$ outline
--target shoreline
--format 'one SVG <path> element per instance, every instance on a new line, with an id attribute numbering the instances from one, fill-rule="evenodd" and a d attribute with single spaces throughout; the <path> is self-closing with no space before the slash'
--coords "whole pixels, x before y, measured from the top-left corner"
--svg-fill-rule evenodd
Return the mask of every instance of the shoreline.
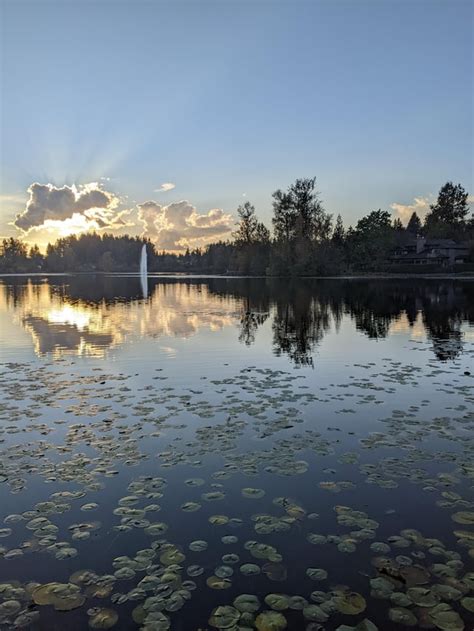
<path id="1" fill-rule="evenodd" d="M 310 279 L 327 280 L 369 280 L 412 279 L 418 278 L 440 280 L 474 280 L 474 272 L 458 273 L 437 273 L 427 274 L 391 273 L 349 274 L 321 276 L 278 276 L 256 275 L 215 274 L 207 273 L 173 272 L 152 272 L 148 274 L 148 278 L 180 278 L 184 279 L 201 278 L 246 279 L 278 279 L 290 281 Z M 6 277 L 23 278 L 36 277 L 98 276 L 119 277 L 133 277 L 140 278 L 140 272 L 109 272 L 96 271 L 92 272 L 0 272 L 0 278 Z"/>

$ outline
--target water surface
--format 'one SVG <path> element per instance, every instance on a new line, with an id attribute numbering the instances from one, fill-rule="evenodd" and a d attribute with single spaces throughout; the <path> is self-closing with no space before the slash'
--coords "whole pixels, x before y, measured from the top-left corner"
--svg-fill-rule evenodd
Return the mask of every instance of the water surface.
<path id="1" fill-rule="evenodd" d="M 194 631 L 211 628 L 250 629 L 332 629 L 369 620 L 380 629 L 426 628 L 471 629 L 473 625 L 474 506 L 473 489 L 474 282 L 445 280 L 382 280 L 294 281 L 222 278 L 149 278 L 147 298 L 143 298 L 139 277 L 86 276 L 4 277 L 0 284 L 1 417 L 0 422 L 0 603 L 0 628 L 69 629 L 100 628 Z M 258 598 L 258 610 L 242 613 L 239 609 L 256 608 L 235 598 L 244 593 Z M 66 585 L 44 589 L 51 581 Z"/>

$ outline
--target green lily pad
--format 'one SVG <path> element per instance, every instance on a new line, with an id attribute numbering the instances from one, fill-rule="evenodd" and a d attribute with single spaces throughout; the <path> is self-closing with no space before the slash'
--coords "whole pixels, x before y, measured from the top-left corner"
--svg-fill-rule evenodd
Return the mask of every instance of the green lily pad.
<path id="1" fill-rule="evenodd" d="M 241 594 L 234 599 L 233 606 L 241 612 L 245 612 L 252 613 L 257 611 L 260 607 L 260 602 L 257 596 L 253 595 L 245 594 Z"/>
<path id="2" fill-rule="evenodd" d="M 117 623 L 119 616 L 114 610 L 105 608 L 93 608 L 93 613 L 89 618 L 89 626 L 94 629 L 109 629 L 113 627 Z"/>
<path id="3" fill-rule="evenodd" d="M 219 629 L 226 629 L 233 628 L 236 624 L 240 618 L 240 612 L 235 608 L 231 606 L 219 606 L 215 609 L 214 609 L 209 619 L 209 623 L 210 625 Z"/>
<path id="4" fill-rule="evenodd" d="M 341 613 L 351 615 L 356 615 L 364 611 L 366 607 L 366 602 L 363 596 L 356 592 L 342 592 L 332 598 L 337 610 Z"/>
<path id="5" fill-rule="evenodd" d="M 389 609 L 388 617 L 393 622 L 407 626 L 416 626 L 418 623 L 417 617 L 408 609 L 400 607 Z"/>
<path id="6" fill-rule="evenodd" d="M 247 563 L 240 566 L 240 571 L 243 575 L 248 576 L 260 574 L 261 570 L 259 566 L 255 564 Z"/>
<path id="7" fill-rule="evenodd" d="M 455 513 L 451 516 L 452 520 L 459 524 L 468 525 L 474 525 L 474 511 L 460 511 Z"/>
<path id="8" fill-rule="evenodd" d="M 282 611 L 289 608 L 289 601 L 288 597 L 283 594 L 268 594 L 263 601 L 273 610 Z"/>
<path id="9" fill-rule="evenodd" d="M 243 497 L 250 499 L 259 499 L 265 496 L 265 491 L 262 489 L 247 487 L 242 489 L 241 493 Z"/>
<path id="10" fill-rule="evenodd" d="M 59 583 L 53 582 L 37 586 L 32 593 L 33 602 L 38 605 L 53 605 L 57 611 L 69 611 L 77 608 L 83 605 L 85 601 L 85 597 L 78 586 L 71 583 Z"/>
<path id="11" fill-rule="evenodd" d="M 326 579 L 328 575 L 327 571 L 321 568 L 308 568 L 306 571 L 307 576 L 312 580 L 319 581 L 321 581 Z"/>
<path id="12" fill-rule="evenodd" d="M 206 581 L 207 585 L 212 589 L 221 590 L 230 588 L 232 584 L 228 578 L 221 578 L 214 575 L 209 577 Z"/>
<path id="13" fill-rule="evenodd" d="M 472 613 L 474 613 L 474 597 L 469 597 L 467 596 L 461 599 L 461 604 L 464 608 Z"/>
<path id="14" fill-rule="evenodd" d="M 258 615 L 255 621 L 255 625 L 258 631 L 281 631 L 287 628 L 287 622 L 285 617 L 281 613 L 274 611 L 265 611 Z"/>

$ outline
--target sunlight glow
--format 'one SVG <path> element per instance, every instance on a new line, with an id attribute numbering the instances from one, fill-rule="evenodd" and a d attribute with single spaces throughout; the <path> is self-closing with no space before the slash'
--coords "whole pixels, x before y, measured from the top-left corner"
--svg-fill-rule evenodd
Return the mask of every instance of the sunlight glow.
<path id="1" fill-rule="evenodd" d="M 149 300 L 145 302 L 138 300 L 130 302 L 108 304 L 104 302 L 93 304 L 83 301 L 71 301 L 67 297 L 59 295 L 48 284 L 34 285 L 30 282 L 24 289 L 20 303 L 14 304 L 8 299 L 5 286 L 0 286 L 0 312 L 14 311 L 16 323 L 29 332 L 32 338 L 36 354 L 40 357 L 50 353 L 55 357 L 70 355 L 104 357 L 110 349 L 142 337 L 189 338 L 201 330 L 216 332 L 235 324 L 239 318 L 242 304 L 236 299 L 212 295 L 207 288 L 191 287 L 184 285 L 174 286 L 172 291 L 161 285 L 157 286 Z"/>

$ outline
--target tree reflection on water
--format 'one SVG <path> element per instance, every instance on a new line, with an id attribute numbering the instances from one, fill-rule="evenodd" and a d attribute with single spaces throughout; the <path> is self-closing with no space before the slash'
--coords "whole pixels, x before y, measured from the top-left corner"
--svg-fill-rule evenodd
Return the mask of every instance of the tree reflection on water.
<path id="1" fill-rule="evenodd" d="M 422 336 L 431 341 L 435 356 L 442 361 L 454 359 L 463 351 L 463 323 L 474 324 L 474 283 L 460 280 L 379 279 L 298 280 L 234 278 L 150 278 L 150 298 L 142 301 L 138 277 L 77 275 L 42 278 L 4 278 L 0 283 L 0 310 L 13 312 L 15 321 L 31 334 L 37 355 L 68 353 L 101 356 L 109 349 L 136 337 L 159 337 L 164 336 L 189 337 L 201 330 L 217 331 L 227 327 L 238 327 L 238 340 L 248 346 L 254 345 L 259 329 L 270 323 L 274 354 L 288 356 L 296 365 L 313 366 L 318 345 L 330 330 L 338 331 L 344 318 L 349 318 L 358 330 L 371 339 L 383 339 L 393 333 L 404 332 L 415 337 Z"/>

